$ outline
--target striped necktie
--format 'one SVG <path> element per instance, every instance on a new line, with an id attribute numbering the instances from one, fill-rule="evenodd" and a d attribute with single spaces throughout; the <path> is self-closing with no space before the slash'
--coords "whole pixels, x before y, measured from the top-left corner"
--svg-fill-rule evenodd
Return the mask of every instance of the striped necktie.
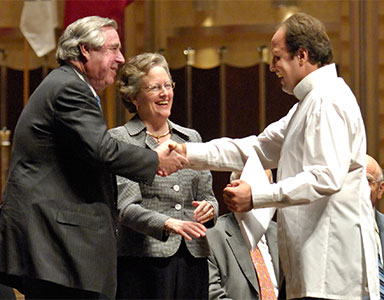
<path id="1" fill-rule="evenodd" d="M 384 273 L 383 264 L 381 258 L 381 253 L 382 249 L 381 246 L 381 242 L 379 230 L 375 217 L 374 218 L 375 232 L 375 236 L 377 245 L 378 255 L 378 268 L 379 274 L 380 294 L 380 299 L 384 300 Z"/>
<path id="2" fill-rule="evenodd" d="M 97 102 L 101 111 L 102 111 L 101 102 L 100 98 L 97 94 L 96 96 Z"/>
<path id="3" fill-rule="evenodd" d="M 380 256 L 380 252 L 378 255 L 378 267 L 379 271 L 380 289 L 380 299 L 384 299 L 384 271 L 382 262 Z"/>
<path id="4" fill-rule="evenodd" d="M 277 300 L 276 295 L 274 289 L 273 284 L 261 253 L 257 245 L 250 253 L 257 275 L 259 283 L 260 293 L 260 299 L 263 300 Z"/>

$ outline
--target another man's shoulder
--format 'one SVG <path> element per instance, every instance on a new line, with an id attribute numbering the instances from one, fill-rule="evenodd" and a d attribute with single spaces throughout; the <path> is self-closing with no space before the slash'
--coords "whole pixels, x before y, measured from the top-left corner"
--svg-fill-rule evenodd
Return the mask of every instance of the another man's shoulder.
<path id="1" fill-rule="evenodd" d="M 376 219 L 380 219 L 384 221 L 384 213 L 381 212 L 377 209 L 375 209 L 376 217 Z"/>
<path id="2" fill-rule="evenodd" d="M 219 216 L 216 223 L 214 227 L 208 229 L 207 232 L 207 236 L 212 235 L 212 237 L 215 233 L 217 234 L 220 230 L 220 232 L 224 232 L 227 224 L 229 220 L 230 222 L 231 215 L 232 213 L 228 214 L 226 214 Z"/>

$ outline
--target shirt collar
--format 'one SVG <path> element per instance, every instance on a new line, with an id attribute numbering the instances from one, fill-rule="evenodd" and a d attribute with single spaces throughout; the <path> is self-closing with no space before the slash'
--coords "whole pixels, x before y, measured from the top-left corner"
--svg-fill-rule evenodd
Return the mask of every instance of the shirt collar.
<path id="1" fill-rule="evenodd" d="M 97 94 L 95 90 L 90 83 L 87 77 L 80 71 L 74 66 L 72 65 L 70 65 L 71 67 L 80 79 L 84 81 L 89 87 L 95 98 L 97 98 Z"/>
<path id="2" fill-rule="evenodd" d="M 312 72 L 302 79 L 295 87 L 293 92 L 296 98 L 301 102 L 312 89 L 316 86 L 323 84 L 327 84 L 331 81 L 334 81 L 337 77 L 337 72 L 335 64 L 326 65 Z"/>
<path id="3" fill-rule="evenodd" d="M 129 122 L 130 126 L 127 129 L 130 135 L 133 136 L 137 135 L 141 132 L 146 130 L 146 126 L 145 125 L 140 118 L 138 114 L 136 114 Z M 174 123 L 168 119 L 169 128 L 172 133 L 178 133 L 185 141 L 189 141 L 190 139 L 190 133 L 182 127 Z"/>

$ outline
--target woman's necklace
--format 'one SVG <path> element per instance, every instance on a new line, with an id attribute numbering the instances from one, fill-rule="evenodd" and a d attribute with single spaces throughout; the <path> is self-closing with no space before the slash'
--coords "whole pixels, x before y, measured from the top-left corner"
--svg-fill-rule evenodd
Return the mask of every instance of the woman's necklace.
<path id="1" fill-rule="evenodd" d="M 156 135 L 152 133 L 147 130 L 146 133 L 152 137 L 158 142 L 156 143 L 160 143 L 160 139 L 163 137 L 167 136 L 170 132 L 170 130 L 168 126 L 168 130 L 164 133 L 160 135 Z"/>

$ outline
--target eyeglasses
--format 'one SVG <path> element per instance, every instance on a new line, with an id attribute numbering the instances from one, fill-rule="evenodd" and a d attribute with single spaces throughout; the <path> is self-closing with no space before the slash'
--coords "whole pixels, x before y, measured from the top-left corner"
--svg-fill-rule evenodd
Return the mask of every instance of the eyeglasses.
<path id="1" fill-rule="evenodd" d="M 115 45 L 107 46 L 105 45 L 99 48 L 96 48 L 96 51 L 101 51 L 106 52 L 108 51 L 115 55 L 121 54 L 121 50 L 120 45 Z"/>
<path id="2" fill-rule="evenodd" d="M 145 88 L 147 92 L 153 93 L 157 93 L 161 91 L 164 87 L 167 91 L 172 90 L 175 88 L 175 82 L 171 81 L 170 82 L 166 82 L 163 84 L 155 84 L 149 85 L 149 86 Z"/>

